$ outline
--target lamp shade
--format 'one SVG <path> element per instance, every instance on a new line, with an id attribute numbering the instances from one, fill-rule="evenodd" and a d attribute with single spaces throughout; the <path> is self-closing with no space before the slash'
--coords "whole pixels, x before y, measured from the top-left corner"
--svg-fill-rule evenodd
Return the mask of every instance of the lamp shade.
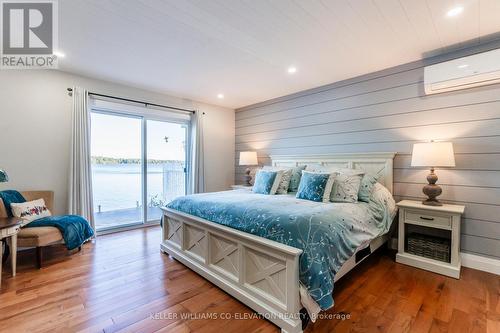
<path id="1" fill-rule="evenodd" d="M 455 167 L 455 160 L 454 155 L 453 146 L 451 142 L 431 142 L 429 143 L 418 143 L 413 145 L 413 149 L 412 156 L 411 166 L 436 167 Z"/>
<path id="2" fill-rule="evenodd" d="M 4 170 L 0 169 L 0 182 L 8 182 L 9 178 L 8 180 L 8 176 L 7 174 Z"/>
<path id="3" fill-rule="evenodd" d="M 248 151 L 244 152 L 240 152 L 239 161 L 239 165 L 258 165 L 257 154 L 256 152 L 251 151 Z"/>

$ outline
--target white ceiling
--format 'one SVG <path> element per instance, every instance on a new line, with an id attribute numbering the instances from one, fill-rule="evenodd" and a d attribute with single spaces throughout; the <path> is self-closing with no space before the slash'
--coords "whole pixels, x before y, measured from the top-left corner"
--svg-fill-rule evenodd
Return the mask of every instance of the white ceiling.
<path id="1" fill-rule="evenodd" d="M 59 65 L 63 70 L 219 105 L 235 108 L 420 59 L 424 53 L 431 51 L 444 52 L 460 46 L 466 41 L 481 42 L 481 37 L 500 31 L 500 0 L 85 0 L 64 0 L 59 2 L 60 48 L 66 55 Z M 462 14 L 452 18 L 446 16 L 447 11 L 457 5 L 465 7 Z M 286 69 L 292 65 L 297 67 L 297 73 L 290 75 Z M 225 95 L 223 101 L 217 98 L 218 92 Z"/>

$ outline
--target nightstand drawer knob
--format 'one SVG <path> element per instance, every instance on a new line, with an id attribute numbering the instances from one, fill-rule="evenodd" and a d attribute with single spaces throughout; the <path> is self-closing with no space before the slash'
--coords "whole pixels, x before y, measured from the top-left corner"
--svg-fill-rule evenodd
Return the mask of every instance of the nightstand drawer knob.
<path id="1" fill-rule="evenodd" d="M 427 217 L 420 216 L 420 219 L 429 221 L 433 221 L 434 219 L 435 218 Z"/>

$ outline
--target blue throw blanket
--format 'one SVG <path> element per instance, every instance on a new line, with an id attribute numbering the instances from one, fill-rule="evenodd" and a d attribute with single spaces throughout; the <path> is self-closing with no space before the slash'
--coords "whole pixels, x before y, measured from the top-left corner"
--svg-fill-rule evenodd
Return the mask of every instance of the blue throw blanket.
<path id="1" fill-rule="evenodd" d="M 26 202 L 25 198 L 22 195 L 22 194 L 15 190 L 7 190 L 3 191 L 0 191 L 0 198 L 3 202 L 7 212 L 8 217 L 12 217 L 13 216 L 11 208 L 11 203 L 22 203 Z"/>
<path id="2" fill-rule="evenodd" d="M 68 250 L 72 250 L 82 245 L 83 243 L 94 235 L 94 231 L 87 221 L 83 217 L 74 215 L 64 215 L 62 216 L 53 216 L 45 217 L 31 222 L 24 228 L 41 227 L 56 227 L 61 233 L 65 242 L 65 244 Z M 0 197 L 3 201 L 9 216 L 12 216 L 11 203 L 22 203 L 26 201 L 22 194 L 14 190 L 8 190 L 6 191 L 0 191 Z"/>
<path id="3" fill-rule="evenodd" d="M 83 243 L 94 235 L 94 231 L 89 224 L 83 217 L 75 215 L 64 215 L 62 216 L 50 216 L 38 219 L 28 224 L 25 228 L 40 227 L 54 227 L 58 228 L 64 238 L 65 244 L 68 250 L 72 250 L 82 245 Z"/>

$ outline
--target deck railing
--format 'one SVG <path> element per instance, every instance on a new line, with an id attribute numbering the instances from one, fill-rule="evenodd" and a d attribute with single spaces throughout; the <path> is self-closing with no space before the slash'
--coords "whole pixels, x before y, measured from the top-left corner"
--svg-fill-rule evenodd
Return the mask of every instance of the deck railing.
<path id="1" fill-rule="evenodd" d="M 185 167 L 184 163 L 178 162 L 168 162 L 163 164 L 163 198 L 168 202 L 172 200 L 176 197 L 181 196 L 185 194 Z"/>

